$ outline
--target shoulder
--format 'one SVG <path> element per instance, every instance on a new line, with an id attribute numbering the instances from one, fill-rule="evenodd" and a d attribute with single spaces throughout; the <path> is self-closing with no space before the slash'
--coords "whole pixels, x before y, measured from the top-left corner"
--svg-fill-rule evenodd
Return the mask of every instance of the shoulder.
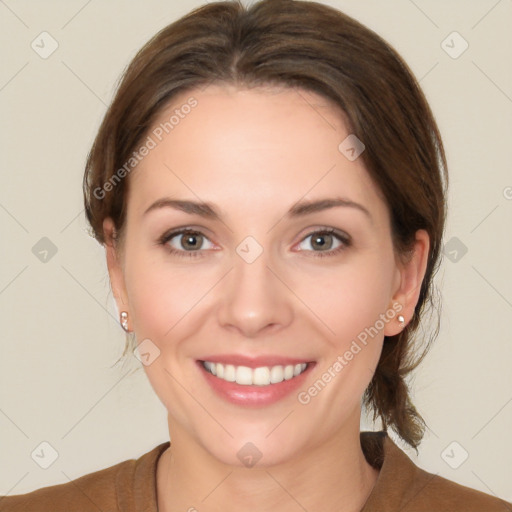
<path id="1" fill-rule="evenodd" d="M 130 466 L 136 461 L 128 460 L 107 468 L 85 475 L 66 483 L 44 487 L 24 494 L 5 496 L 0 497 L 0 512 L 26 512 L 30 511 L 45 512 L 62 512 L 72 510 L 79 510 L 84 512 L 101 510 L 108 511 L 118 511 L 115 481 L 119 476 L 130 472 Z"/>
<path id="2" fill-rule="evenodd" d="M 141 502 L 146 504 L 156 502 L 155 480 L 156 474 L 156 464 L 159 456 L 169 445 L 169 441 L 159 445 L 136 459 L 129 459 L 109 467 L 85 475 L 65 483 L 40 488 L 24 494 L 0 496 L 0 512 L 67 512 L 72 511 L 89 512 L 116 512 L 120 510 L 127 510 L 138 509 Z"/>
<path id="3" fill-rule="evenodd" d="M 381 469 L 376 483 L 362 512 L 381 512 L 385 510 L 399 510 L 403 512 L 512 512 L 512 504 L 496 497 L 460 484 L 425 470 L 416 465 L 408 455 L 384 432 L 364 432 L 361 436 L 362 446 L 368 461 L 373 465 Z"/>
<path id="4" fill-rule="evenodd" d="M 492 495 L 482 492 L 460 484 L 438 475 L 430 473 L 418 467 L 418 472 L 414 489 L 415 495 L 411 496 L 410 507 L 405 506 L 403 511 L 428 512 L 435 510 L 439 512 L 512 512 L 512 504 Z"/>

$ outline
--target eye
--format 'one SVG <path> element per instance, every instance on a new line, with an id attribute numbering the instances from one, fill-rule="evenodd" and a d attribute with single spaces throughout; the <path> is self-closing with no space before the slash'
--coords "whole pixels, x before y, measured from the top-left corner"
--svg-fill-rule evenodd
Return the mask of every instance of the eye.
<path id="1" fill-rule="evenodd" d="M 160 245 L 165 245 L 168 249 L 170 253 L 185 257 L 196 257 L 202 255 L 199 251 L 213 248 L 213 245 L 204 234 L 198 231 L 190 229 L 182 229 L 164 234 L 159 241 Z M 209 243 L 211 246 L 205 245 L 205 242 Z"/>
<path id="2" fill-rule="evenodd" d="M 342 251 L 347 247 L 350 246 L 350 237 L 347 235 L 332 228 L 328 228 L 315 231 L 306 236 L 299 245 L 299 250 L 316 253 L 313 255 L 321 257 L 325 256 L 334 255 Z M 309 250 L 303 246 L 310 245 L 314 250 Z"/>
<path id="3" fill-rule="evenodd" d="M 163 234 L 158 243 L 165 246 L 169 253 L 173 254 L 179 257 L 199 257 L 203 255 L 202 251 L 214 248 L 212 243 L 202 232 L 189 228 L 185 228 Z M 339 253 L 351 245 L 351 240 L 349 236 L 332 228 L 326 228 L 312 232 L 303 239 L 299 245 L 299 251 L 312 252 L 315 257 L 331 256 Z M 303 246 L 308 244 L 313 248 L 313 251 Z"/>

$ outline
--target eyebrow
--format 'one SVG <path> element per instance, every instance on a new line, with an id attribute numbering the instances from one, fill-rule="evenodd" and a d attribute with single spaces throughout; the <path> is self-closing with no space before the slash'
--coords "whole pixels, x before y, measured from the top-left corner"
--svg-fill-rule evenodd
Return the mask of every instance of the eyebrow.
<path id="1" fill-rule="evenodd" d="M 372 221 L 372 217 L 367 208 L 360 204 L 351 200 L 343 198 L 326 198 L 313 201 L 300 201 L 294 204 L 284 216 L 288 218 L 301 217 L 313 213 L 336 207 L 346 207 L 353 208 L 362 212 Z M 143 215 L 145 215 L 152 211 L 164 208 L 171 208 L 182 211 L 189 214 L 195 215 L 214 220 L 221 220 L 221 216 L 218 211 L 211 203 L 186 200 L 178 200 L 164 197 L 151 204 L 145 211 Z"/>

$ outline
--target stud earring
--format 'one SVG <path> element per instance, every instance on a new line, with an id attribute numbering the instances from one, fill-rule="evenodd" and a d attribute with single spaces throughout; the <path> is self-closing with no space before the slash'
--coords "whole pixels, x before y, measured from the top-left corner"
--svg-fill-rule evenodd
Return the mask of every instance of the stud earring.
<path id="1" fill-rule="evenodd" d="M 400 327 L 403 328 L 405 327 L 405 319 L 403 315 L 399 315 L 397 318 L 400 323 Z"/>
<path id="2" fill-rule="evenodd" d="M 122 328 L 127 332 L 129 332 L 128 327 L 128 313 L 124 311 L 122 311 L 120 315 L 121 320 L 120 321 Z"/>

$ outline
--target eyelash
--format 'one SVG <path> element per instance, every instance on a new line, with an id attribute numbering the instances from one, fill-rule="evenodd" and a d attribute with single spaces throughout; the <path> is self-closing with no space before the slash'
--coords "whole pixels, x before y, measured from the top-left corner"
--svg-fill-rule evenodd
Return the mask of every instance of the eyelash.
<path id="1" fill-rule="evenodd" d="M 167 245 L 170 240 L 179 235 L 191 234 L 203 236 L 207 238 L 204 234 L 199 231 L 188 228 L 185 228 L 167 233 L 165 233 L 158 241 L 158 245 L 167 246 L 167 251 L 171 254 L 181 257 L 190 258 L 203 256 L 201 250 L 191 251 L 177 250 Z M 304 237 L 301 242 L 315 234 L 325 234 L 332 235 L 340 241 L 342 245 L 335 249 L 327 251 L 305 251 L 314 253 L 314 257 L 322 257 L 333 256 L 344 250 L 352 244 L 349 236 L 332 228 L 323 228 L 311 232 Z"/>

